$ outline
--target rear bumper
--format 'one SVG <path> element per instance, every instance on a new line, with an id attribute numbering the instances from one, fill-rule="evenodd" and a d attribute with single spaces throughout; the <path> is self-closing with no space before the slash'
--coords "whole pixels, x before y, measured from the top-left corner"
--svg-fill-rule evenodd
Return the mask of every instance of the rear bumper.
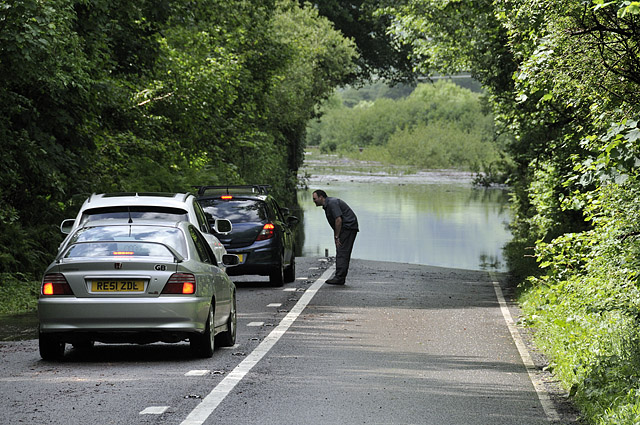
<path id="1" fill-rule="evenodd" d="M 210 299 L 189 297 L 162 296 L 155 298 L 138 299 L 128 298 L 113 298 L 109 299 L 62 297 L 43 298 L 38 301 L 39 332 L 51 335 L 62 341 L 71 342 L 75 339 L 89 339 L 107 342 L 141 342 L 182 340 L 191 334 L 204 332 L 209 309 Z"/>
<path id="2" fill-rule="evenodd" d="M 236 276 L 241 275 L 250 274 L 267 275 L 280 265 L 280 250 L 276 245 L 264 247 L 250 247 L 234 249 L 227 249 L 227 253 L 242 255 L 243 260 L 239 265 L 232 267 L 226 269 L 227 274 Z"/>

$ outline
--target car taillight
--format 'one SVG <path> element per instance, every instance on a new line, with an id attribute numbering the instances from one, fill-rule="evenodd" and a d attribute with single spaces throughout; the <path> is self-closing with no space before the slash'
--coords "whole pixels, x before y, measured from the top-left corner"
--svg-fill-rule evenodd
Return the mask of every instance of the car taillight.
<path id="1" fill-rule="evenodd" d="M 266 240 L 271 238 L 274 237 L 275 233 L 275 228 L 274 224 L 270 223 L 266 223 L 256 239 L 256 241 Z"/>
<path id="2" fill-rule="evenodd" d="M 59 273 L 54 273 L 45 275 L 42 282 L 42 296 L 65 295 L 75 295 L 63 274 Z"/>
<path id="3" fill-rule="evenodd" d="M 169 279 L 164 288 L 161 294 L 194 294 L 196 289 L 196 279 L 193 274 L 181 273 L 174 273 Z"/>
<path id="4" fill-rule="evenodd" d="M 229 195 L 222 195 L 221 198 L 223 200 L 229 200 L 233 199 L 233 196 Z"/>

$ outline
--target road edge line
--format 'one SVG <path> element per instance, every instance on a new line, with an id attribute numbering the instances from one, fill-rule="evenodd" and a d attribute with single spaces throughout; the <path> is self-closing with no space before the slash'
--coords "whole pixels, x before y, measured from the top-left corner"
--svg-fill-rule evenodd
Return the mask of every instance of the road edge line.
<path id="1" fill-rule="evenodd" d="M 549 422 L 556 422 L 560 421 L 560 417 L 543 383 L 536 375 L 538 370 L 535 365 L 529 352 L 515 324 L 505 299 L 499 282 L 494 273 L 489 272 L 491 281 L 498 300 L 503 317 L 506 323 L 512 338 L 518 350 L 529 377 L 533 385 L 546 416 Z"/>
<path id="2" fill-rule="evenodd" d="M 333 272 L 336 266 L 331 266 L 306 290 L 295 305 L 270 334 L 239 364 L 202 400 L 200 404 L 193 409 L 180 425 L 200 425 L 204 423 L 217 407 L 231 391 L 246 375 L 270 350 L 284 334 L 306 307 L 318 291 Z"/>

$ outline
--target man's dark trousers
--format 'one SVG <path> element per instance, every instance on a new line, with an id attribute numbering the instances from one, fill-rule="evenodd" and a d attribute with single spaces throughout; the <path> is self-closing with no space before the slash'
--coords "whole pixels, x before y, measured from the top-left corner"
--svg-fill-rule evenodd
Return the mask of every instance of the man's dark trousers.
<path id="1" fill-rule="evenodd" d="M 350 229 L 342 229 L 339 238 L 342 246 L 336 246 L 336 266 L 335 279 L 344 282 L 346 278 L 348 271 L 351 255 L 355 240 L 358 231 Z"/>

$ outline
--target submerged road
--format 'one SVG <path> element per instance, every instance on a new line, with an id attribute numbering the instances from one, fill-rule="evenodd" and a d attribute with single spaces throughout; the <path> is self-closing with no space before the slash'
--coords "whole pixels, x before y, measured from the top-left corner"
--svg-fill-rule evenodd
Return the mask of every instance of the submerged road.
<path id="1" fill-rule="evenodd" d="M 91 423 L 114 424 L 421 424 L 445 425 L 484 424 L 574 424 L 574 419 L 549 398 L 523 353 L 506 303 L 501 302 L 500 275 L 484 272 L 360 260 L 353 260 L 346 286 L 323 284 L 331 272 L 332 263 L 315 258 L 298 258 L 297 280 L 280 288 L 269 287 L 262 278 L 246 277 L 238 279 L 238 344 L 232 348 L 216 350 L 212 359 L 192 359 L 187 344 L 155 344 L 143 346 L 97 344 L 93 350 L 79 351 L 69 348 L 62 363 L 43 362 L 37 353 L 37 340 L 0 342 L 0 396 L 3 412 L 0 423 L 59 424 Z"/>

